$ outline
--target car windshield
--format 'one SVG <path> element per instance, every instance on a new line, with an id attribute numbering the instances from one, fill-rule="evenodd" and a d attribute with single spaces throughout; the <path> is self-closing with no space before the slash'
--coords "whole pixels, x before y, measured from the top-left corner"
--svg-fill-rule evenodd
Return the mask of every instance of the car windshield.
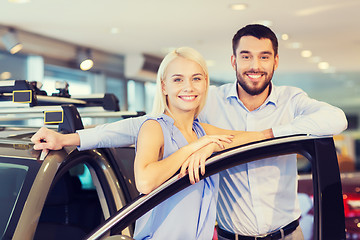
<path id="1" fill-rule="evenodd" d="M 6 230 L 14 210 L 20 194 L 27 173 L 29 168 L 28 166 L 21 165 L 9 163 L 0 163 L 0 183 L 1 181 L 0 188 L 0 212 L 1 210 L 0 219 L 0 236 L 3 236 Z"/>

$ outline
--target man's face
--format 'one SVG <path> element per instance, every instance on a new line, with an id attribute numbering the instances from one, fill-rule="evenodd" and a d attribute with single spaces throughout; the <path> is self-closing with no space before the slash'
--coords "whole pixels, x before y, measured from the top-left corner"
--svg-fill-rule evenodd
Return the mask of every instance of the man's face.
<path id="1" fill-rule="evenodd" d="M 268 88 L 272 78 L 274 71 L 278 65 L 278 55 L 274 56 L 274 51 L 272 45 L 271 39 L 258 39 L 252 36 L 243 36 L 240 40 L 238 46 L 236 50 L 236 56 L 232 55 L 231 59 L 232 65 L 236 73 L 238 83 L 241 88 L 248 94 L 253 96 L 258 95 Z"/>

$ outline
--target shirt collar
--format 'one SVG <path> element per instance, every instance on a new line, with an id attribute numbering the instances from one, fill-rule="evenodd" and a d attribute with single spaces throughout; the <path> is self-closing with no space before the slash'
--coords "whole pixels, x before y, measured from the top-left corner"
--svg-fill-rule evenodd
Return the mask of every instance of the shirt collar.
<path id="1" fill-rule="evenodd" d="M 277 90 L 274 84 L 271 81 L 270 86 L 270 94 L 262 105 L 263 106 L 271 103 L 275 105 L 276 107 L 278 99 L 278 95 Z M 226 97 L 229 101 L 232 98 L 236 98 L 239 102 L 243 103 L 242 102 L 238 97 L 237 88 L 237 79 L 233 84 L 231 88 L 229 90 L 226 96 Z"/>

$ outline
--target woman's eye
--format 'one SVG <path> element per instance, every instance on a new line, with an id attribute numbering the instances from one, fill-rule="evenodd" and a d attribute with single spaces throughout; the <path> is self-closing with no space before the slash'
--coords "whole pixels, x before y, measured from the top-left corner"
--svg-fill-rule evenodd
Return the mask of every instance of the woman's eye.
<path id="1" fill-rule="evenodd" d="M 200 77 L 196 77 L 192 79 L 195 81 L 200 81 L 202 79 Z"/>
<path id="2" fill-rule="evenodd" d="M 176 78 L 172 80 L 175 82 L 181 82 L 183 80 L 179 78 Z"/>

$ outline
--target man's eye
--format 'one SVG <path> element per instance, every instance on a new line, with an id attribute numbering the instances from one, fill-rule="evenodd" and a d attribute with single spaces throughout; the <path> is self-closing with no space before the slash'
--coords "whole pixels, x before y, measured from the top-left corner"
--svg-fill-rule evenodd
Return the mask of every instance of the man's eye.
<path id="1" fill-rule="evenodd" d="M 246 60 L 250 58 L 250 57 L 246 55 L 242 55 L 241 58 Z"/>
<path id="2" fill-rule="evenodd" d="M 262 56 L 261 59 L 264 60 L 268 60 L 269 58 L 269 56 Z"/>

